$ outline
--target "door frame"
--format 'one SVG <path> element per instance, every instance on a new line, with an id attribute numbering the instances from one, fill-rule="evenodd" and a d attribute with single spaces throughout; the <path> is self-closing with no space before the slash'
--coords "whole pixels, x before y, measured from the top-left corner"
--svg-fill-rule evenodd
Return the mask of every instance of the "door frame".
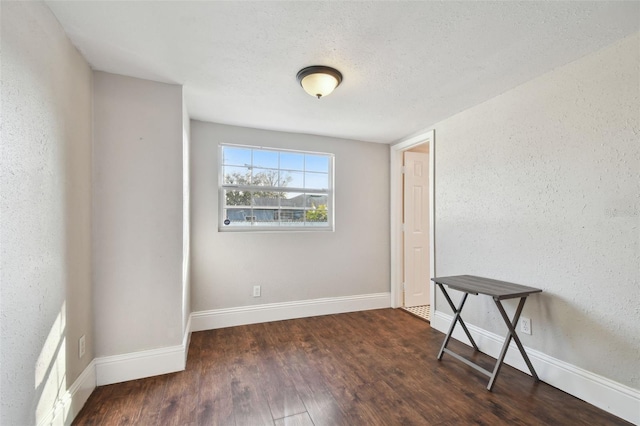
<path id="1" fill-rule="evenodd" d="M 430 130 L 409 138 L 390 146 L 390 250 L 391 260 L 390 264 L 391 280 L 390 286 L 391 294 L 391 308 L 398 308 L 403 306 L 402 291 L 403 256 L 402 235 L 402 199 L 403 189 L 402 168 L 403 152 L 422 144 L 429 144 L 429 216 L 430 278 L 435 277 L 435 159 L 435 130 Z M 430 298 L 432 317 L 435 312 L 435 285 L 430 279 Z"/>

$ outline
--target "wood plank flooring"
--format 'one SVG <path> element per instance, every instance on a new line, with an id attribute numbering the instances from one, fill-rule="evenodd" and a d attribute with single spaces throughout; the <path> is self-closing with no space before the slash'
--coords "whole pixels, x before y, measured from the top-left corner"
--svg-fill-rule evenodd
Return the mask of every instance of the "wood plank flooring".
<path id="1" fill-rule="evenodd" d="M 401 310 L 384 309 L 260 324 L 192 333 L 186 371 L 96 388 L 75 420 L 73 425 L 302 425 L 326 426 L 348 425 L 623 425 L 628 423 L 544 383 L 535 383 L 531 377 L 508 366 L 503 367 L 492 392 L 486 390 L 487 377 L 446 355 L 440 363 L 436 357 L 444 336 L 425 322 Z M 473 357 L 474 361 L 490 369 L 494 360 L 482 354 L 475 354 L 465 345 L 453 340 L 449 345 L 456 351 Z"/>

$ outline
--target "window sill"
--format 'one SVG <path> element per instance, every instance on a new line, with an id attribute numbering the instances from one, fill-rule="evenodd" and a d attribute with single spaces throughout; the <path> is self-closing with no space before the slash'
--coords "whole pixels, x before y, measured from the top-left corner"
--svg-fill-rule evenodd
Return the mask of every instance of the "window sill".
<path id="1" fill-rule="evenodd" d="M 218 232 L 225 233 L 250 233 L 254 232 L 261 233 L 279 233 L 284 234 L 289 233 L 312 232 L 312 233 L 321 232 L 334 232 L 335 230 L 333 226 L 321 227 L 257 227 L 259 226 L 248 228 L 223 226 L 225 227 L 218 227 Z"/>

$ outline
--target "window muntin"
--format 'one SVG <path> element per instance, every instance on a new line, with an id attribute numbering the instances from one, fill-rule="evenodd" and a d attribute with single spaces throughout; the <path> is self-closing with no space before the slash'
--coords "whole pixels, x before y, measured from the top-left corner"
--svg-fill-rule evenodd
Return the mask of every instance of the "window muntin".
<path id="1" fill-rule="evenodd" d="M 328 154 L 222 144 L 220 148 L 220 175 L 219 180 L 220 230 L 331 230 L 333 226 L 333 154 Z"/>

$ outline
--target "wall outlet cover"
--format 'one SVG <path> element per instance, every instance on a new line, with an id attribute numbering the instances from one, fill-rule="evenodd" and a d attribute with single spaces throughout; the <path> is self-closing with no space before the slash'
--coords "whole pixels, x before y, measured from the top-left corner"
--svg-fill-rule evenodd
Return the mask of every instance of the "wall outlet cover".
<path id="1" fill-rule="evenodd" d="M 78 343 L 79 357 L 80 358 L 82 358 L 84 356 L 86 349 L 86 340 L 85 335 L 82 335 L 79 339 Z"/>

